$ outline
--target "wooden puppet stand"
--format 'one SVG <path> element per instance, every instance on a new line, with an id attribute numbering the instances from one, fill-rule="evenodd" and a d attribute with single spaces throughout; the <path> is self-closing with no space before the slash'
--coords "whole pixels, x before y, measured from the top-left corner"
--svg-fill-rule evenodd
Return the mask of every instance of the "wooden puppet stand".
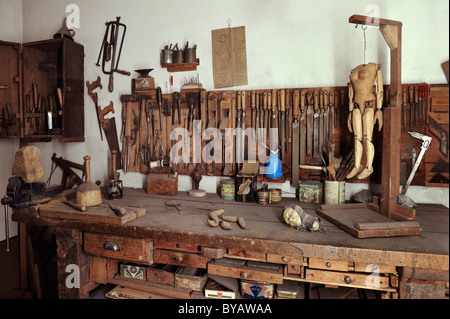
<path id="1" fill-rule="evenodd" d="M 400 183 L 400 148 L 401 126 L 401 60 L 402 22 L 357 15 L 354 15 L 349 18 L 349 23 L 363 25 L 374 25 L 378 26 L 386 42 L 390 49 L 391 62 L 390 69 L 390 105 L 383 110 L 384 116 L 383 141 L 382 168 L 381 191 L 381 196 L 379 206 L 379 212 L 383 215 L 398 220 L 415 220 L 415 210 L 397 204 L 397 198 L 399 193 Z"/>

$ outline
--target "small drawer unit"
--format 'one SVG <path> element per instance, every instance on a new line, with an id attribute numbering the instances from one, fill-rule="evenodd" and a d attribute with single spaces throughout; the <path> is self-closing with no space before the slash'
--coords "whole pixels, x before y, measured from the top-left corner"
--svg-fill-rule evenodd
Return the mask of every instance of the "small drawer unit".
<path id="1" fill-rule="evenodd" d="M 122 260 L 144 264 L 153 264 L 153 241 L 149 239 L 134 238 L 110 235 L 92 233 L 84 233 L 84 250 L 88 253 L 95 256 Z"/>
<path id="2" fill-rule="evenodd" d="M 283 284 L 283 267 L 277 264 L 256 262 L 251 261 L 224 258 L 216 260 L 212 260 L 208 265 L 208 273 L 214 275 L 225 275 L 229 277 L 254 281 L 278 284 Z"/>

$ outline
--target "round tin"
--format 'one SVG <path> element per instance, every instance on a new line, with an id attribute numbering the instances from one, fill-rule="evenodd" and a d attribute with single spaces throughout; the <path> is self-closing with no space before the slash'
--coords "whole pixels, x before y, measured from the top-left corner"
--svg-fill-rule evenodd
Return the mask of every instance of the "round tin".
<path id="1" fill-rule="evenodd" d="M 268 189 L 266 183 L 262 188 L 257 191 L 257 201 L 259 204 L 266 205 L 271 204 L 270 195 L 270 193 Z"/>
<path id="2" fill-rule="evenodd" d="M 282 197 L 282 193 L 281 189 L 275 188 L 271 188 L 270 190 L 269 188 L 271 202 L 277 202 L 281 201 Z"/>
<path id="3" fill-rule="evenodd" d="M 221 197 L 222 199 L 233 200 L 235 199 L 235 181 L 232 179 L 225 179 L 227 180 L 222 180 L 220 183 L 220 191 Z"/>

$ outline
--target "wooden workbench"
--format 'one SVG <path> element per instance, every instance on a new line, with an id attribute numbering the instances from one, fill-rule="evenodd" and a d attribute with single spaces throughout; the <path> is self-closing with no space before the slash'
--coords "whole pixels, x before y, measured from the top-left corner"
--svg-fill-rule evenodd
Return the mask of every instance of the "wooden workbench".
<path id="1" fill-rule="evenodd" d="M 100 215 L 114 215 L 106 203 L 131 209 L 146 208 L 146 215 L 124 223 L 102 222 L 87 219 L 69 218 L 70 214 L 83 214 L 56 200 L 45 205 L 22 209 L 15 209 L 12 217 L 14 221 L 54 227 L 57 238 L 59 297 L 64 298 L 84 298 L 100 283 L 114 283 L 161 293 L 166 289 L 163 285 L 139 282 L 118 277 L 118 262 L 141 260 L 144 265 L 165 261 L 170 264 L 189 266 L 197 266 L 200 259 L 200 268 L 211 269 L 210 262 L 214 259 L 220 261 L 222 257 L 226 258 L 277 263 L 282 266 L 282 279 L 321 283 L 337 286 L 344 286 L 373 289 L 363 279 L 370 275 L 362 266 L 371 264 L 379 265 L 387 285 L 376 289 L 383 292 L 385 298 L 444 298 L 448 292 L 449 270 L 449 210 L 441 205 L 422 204 L 417 208 L 416 219 L 421 225 L 422 233 L 418 236 L 358 239 L 328 222 L 323 221 L 327 233 L 301 231 L 287 226 L 282 219 L 283 206 L 293 203 L 299 204 L 295 199 L 285 199 L 274 205 L 264 206 L 256 204 L 223 200 L 217 194 L 209 194 L 204 199 L 192 198 L 183 193 L 175 196 L 148 195 L 141 189 L 125 189 L 123 198 L 116 201 L 104 200 L 102 206 L 87 209 L 92 212 L 97 210 Z M 87 233 L 100 241 L 108 237 L 131 240 L 133 247 L 141 245 L 150 249 L 150 256 L 132 258 L 133 251 L 119 257 L 89 249 L 84 241 Z M 234 223 L 231 231 L 210 227 L 207 222 L 209 212 L 224 208 L 227 215 L 243 216 L 249 229 L 243 230 Z M 66 268 L 70 263 L 80 267 L 80 289 L 67 288 L 66 281 L 68 274 Z M 167 286 L 167 295 L 184 298 L 190 298 L 196 295 Z M 300 204 L 306 213 L 314 215 L 318 205 Z M 179 209 L 167 206 L 167 201 L 180 201 Z M 189 261 L 193 254 L 197 260 L 191 265 Z"/>

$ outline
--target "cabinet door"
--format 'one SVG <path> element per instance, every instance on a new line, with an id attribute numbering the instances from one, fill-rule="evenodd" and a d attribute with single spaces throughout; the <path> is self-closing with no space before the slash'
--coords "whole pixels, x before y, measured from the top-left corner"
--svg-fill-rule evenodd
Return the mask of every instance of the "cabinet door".
<path id="1" fill-rule="evenodd" d="M 62 84 L 64 100 L 63 123 L 62 137 L 60 139 L 61 142 L 84 142 L 84 56 L 84 46 L 67 39 L 62 39 L 63 43 L 62 48 L 62 62 L 61 66 L 62 76 Z"/>
<path id="2" fill-rule="evenodd" d="M 21 101 L 19 97 L 20 87 L 20 60 L 21 48 L 20 44 L 8 42 L 0 41 L 0 138 L 9 137 L 16 138 L 21 137 L 20 124 L 21 114 Z"/>

